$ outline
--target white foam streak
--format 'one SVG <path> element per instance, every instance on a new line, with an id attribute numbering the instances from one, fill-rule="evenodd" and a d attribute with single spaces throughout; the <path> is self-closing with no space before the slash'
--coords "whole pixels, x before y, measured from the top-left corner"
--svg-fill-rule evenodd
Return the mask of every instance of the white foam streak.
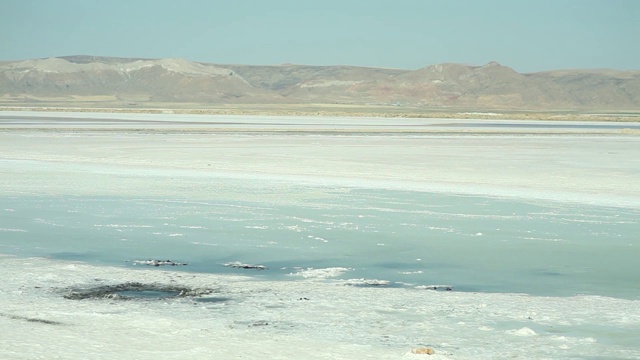
<path id="1" fill-rule="evenodd" d="M 295 273 L 288 274 L 291 276 L 295 276 L 300 277 L 307 279 L 323 279 L 332 278 L 340 276 L 349 271 L 353 270 L 352 268 L 338 267 L 334 267 L 330 268 L 321 268 L 317 269 L 311 268 L 303 269 Z"/>
<path id="2" fill-rule="evenodd" d="M 27 232 L 27 230 L 16 228 L 0 228 L 0 232 Z"/>

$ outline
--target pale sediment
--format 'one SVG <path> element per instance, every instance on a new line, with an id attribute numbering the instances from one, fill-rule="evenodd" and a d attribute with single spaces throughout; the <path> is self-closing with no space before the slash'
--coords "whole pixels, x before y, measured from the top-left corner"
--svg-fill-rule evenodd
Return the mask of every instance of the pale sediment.
<path id="1" fill-rule="evenodd" d="M 404 120 L 372 118 L 262 117 L 244 116 L 232 118 L 188 115 L 110 114 L 46 114 L 46 119 L 20 113 L 28 117 L 5 121 L 0 137 L 0 166 L 9 176 L 0 177 L 0 190 L 4 193 L 103 194 L 145 194 L 178 196 L 185 191 L 196 197 L 207 197 L 206 177 L 266 178 L 339 186 L 374 187 L 412 190 L 550 199 L 627 206 L 640 206 L 640 162 L 640 137 L 634 135 L 637 130 L 622 128 L 574 127 L 554 128 L 547 122 L 537 122 L 533 128 L 494 126 L 492 121 L 476 120 L 471 127 L 465 120 L 439 119 Z M 48 176 L 54 174 L 56 181 L 49 181 Z"/>
<path id="2" fill-rule="evenodd" d="M 192 274 L 153 268 L 138 269 L 94 266 L 80 263 L 34 258 L 22 259 L 0 255 L 4 278 L 0 285 L 0 328 L 5 346 L 0 348 L 0 357 L 10 359 L 48 357 L 71 358 L 81 354 L 88 357 L 115 359 L 123 356 L 141 359 L 200 357 L 219 358 L 354 359 L 393 359 L 433 354 L 429 358 L 446 359 L 507 358 L 584 358 L 598 354 L 612 358 L 638 358 L 640 351 L 634 341 L 640 329 L 640 307 L 637 300 L 626 300 L 595 296 L 541 297 L 513 294 L 442 292 L 392 288 L 339 286 L 335 283 L 310 280 L 292 281 L 267 281 L 232 275 Z M 184 295 L 125 301 L 114 292 L 132 290 L 181 290 Z M 79 293 L 80 297 L 64 296 Z"/>

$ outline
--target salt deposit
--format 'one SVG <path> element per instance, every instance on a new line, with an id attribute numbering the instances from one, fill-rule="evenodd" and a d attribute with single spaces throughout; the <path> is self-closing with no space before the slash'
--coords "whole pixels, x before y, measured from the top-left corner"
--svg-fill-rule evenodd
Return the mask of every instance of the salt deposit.
<path id="1" fill-rule="evenodd" d="M 170 189 L 147 178 L 139 182 L 135 177 L 143 178 L 151 176 L 173 177 L 178 169 L 182 175 L 277 179 L 294 182 L 306 182 L 331 186 L 368 187 L 545 199 L 640 208 L 640 166 L 636 160 L 640 157 L 639 137 L 610 130 L 608 135 L 590 135 L 591 129 L 567 129 L 560 135 L 541 136 L 539 131 L 500 127 L 492 130 L 493 135 L 471 132 L 450 119 L 371 119 L 307 118 L 133 114 L 37 113 L 53 120 L 30 120 L 26 126 L 49 129 L 42 131 L 16 131 L 0 133 L 1 167 L 51 173 L 54 163 L 58 181 L 38 184 L 39 176 L 30 177 L 28 182 L 0 183 L 5 188 L 14 191 L 66 194 L 96 193 L 96 186 L 104 194 L 133 194 L 176 195 L 183 194 L 172 185 Z M 5 126 L 24 128 L 22 117 L 30 115 L 6 111 L 3 116 L 15 117 Z M 144 131 L 153 128 L 171 130 L 171 134 L 150 136 Z M 363 130 L 388 131 L 375 136 L 361 134 Z M 201 190 L 191 195 L 200 198 L 207 197 L 209 192 Z M 178 132 L 194 128 L 213 133 Z M 82 123 L 66 121 L 73 118 L 87 120 Z M 326 130 L 338 131 L 325 135 L 317 132 Z M 184 178 L 179 184 L 187 186 Z M 95 176 L 98 172 L 107 176 Z"/>
<path id="2" fill-rule="evenodd" d="M 29 118 L 28 114 L 0 113 L 4 129 L 0 136 L 0 254 L 3 273 L 0 285 L 0 359 L 62 358 L 138 359 L 177 358 L 385 359 L 408 358 L 450 359 L 507 358 L 640 358 L 640 301 L 637 290 L 637 235 L 640 204 L 640 138 L 609 129 L 604 135 L 577 128 L 551 134 L 500 128 L 490 135 L 450 129 L 453 120 L 359 119 L 218 117 L 100 114 L 37 114 L 47 119 Z M 540 288 L 572 284 L 568 279 L 579 279 L 589 294 L 563 289 L 563 297 L 504 292 L 505 287 L 516 288 L 523 279 L 543 281 Z M 470 283 L 489 285 L 505 269 L 521 269 L 497 287 L 474 292 L 444 278 L 458 273 Z M 112 291 L 104 296 L 77 299 L 66 295 L 94 289 Z M 422 129 L 406 135 L 401 131 L 418 126 Z M 391 133 L 366 133 L 373 128 Z M 150 130 L 164 128 L 167 134 Z"/>
<path id="3" fill-rule="evenodd" d="M 230 275 L 196 274 L 169 271 L 158 268 L 131 269 L 94 266 L 76 262 L 54 261 L 41 258 L 17 258 L 4 256 L 0 259 L 3 269 L 3 280 L 0 284 L 0 331 L 3 335 L 0 357 L 6 359 L 61 358 L 143 359 L 198 357 L 216 358 L 393 359 L 414 356 L 412 348 L 432 347 L 439 359 L 512 358 L 587 358 L 596 355 L 611 358 L 639 358 L 640 351 L 635 340 L 640 332 L 640 301 L 595 296 L 541 297 L 513 294 L 443 292 L 379 287 L 354 287 L 331 281 L 269 281 Z M 127 282 L 168 285 L 212 290 L 198 296 L 121 301 L 116 298 L 73 300 L 64 297 L 69 288 L 121 284 Z"/>

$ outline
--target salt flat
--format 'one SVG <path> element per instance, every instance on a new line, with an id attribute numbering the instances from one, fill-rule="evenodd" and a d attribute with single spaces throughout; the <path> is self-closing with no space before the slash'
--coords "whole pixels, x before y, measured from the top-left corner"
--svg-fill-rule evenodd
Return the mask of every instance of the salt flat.
<path id="1" fill-rule="evenodd" d="M 587 263 L 619 264 L 628 279 L 637 278 L 633 261 L 638 241 L 630 235 L 639 224 L 633 218 L 640 206 L 640 138 L 629 124 L 530 122 L 527 128 L 508 121 L 420 119 L 246 117 L 2 112 L 0 118 L 0 229 L 2 254 L 38 232 L 22 225 L 35 223 L 48 237 L 32 243 L 43 247 L 60 237 L 68 245 L 75 234 L 86 247 L 107 250 L 115 245 L 98 239 L 113 239 L 120 244 L 132 243 L 134 230 L 151 242 L 140 245 L 148 253 L 169 243 L 175 253 L 188 246 L 209 257 L 223 251 L 222 244 L 214 243 L 215 232 L 207 228 L 206 238 L 179 242 L 183 234 L 157 231 L 158 226 L 194 233 L 214 223 L 210 213 L 197 217 L 198 202 L 205 202 L 221 223 L 237 221 L 217 207 L 260 204 L 267 210 L 245 209 L 265 218 L 288 207 L 294 212 L 311 205 L 349 227 L 348 218 L 368 215 L 326 211 L 321 206 L 341 197 L 350 189 L 376 189 L 445 194 L 465 194 L 546 204 L 571 204 L 571 208 L 557 207 L 535 219 L 554 219 L 541 227 L 583 230 L 593 244 L 600 238 L 620 241 L 592 248 L 576 239 L 537 238 L 535 232 L 524 242 L 501 242 L 518 234 L 495 235 L 497 242 L 477 231 L 458 234 L 429 223 L 416 231 L 398 229 L 415 225 L 405 212 L 380 211 L 396 235 L 431 230 L 438 239 L 462 237 L 470 253 L 455 255 L 476 266 L 496 252 L 517 266 L 553 258 L 556 244 L 579 250 Z M 594 295 L 544 296 L 495 292 L 431 291 L 417 285 L 398 288 L 371 286 L 371 279 L 345 279 L 339 276 L 352 270 L 338 267 L 295 271 L 284 281 L 257 277 L 124 266 L 49 258 L 2 255 L 3 278 L 0 287 L 0 358 L 15 359 L 53 358 L 203 358 L 364 359 L 424 358 L 409 351 L 417 347 L 433 347 L 435 359 L 522 358 L 639 358 L 640 352 L 635 340 L 640 332 L 639 300 L 635 297 L 621 298 L 597 295 L 598 284 L 606 286 L 608 273 L 598 274 Z M 179 285 L 212 290 L 209 303 L 198 297 L 123 301 L 116 298 L 72 300 L 63 297 L 72 290 L 129 282 Z M 139 202 L 114 202 L 119 218 L 96 209 L 95 219 L 84 225 L 75 202 L 70 205 L 68 199 L 137 199 L 157 207 L 159 225 L 128 219 L 136 210 L 117 208 Z M 403 238 L 375 240 L 369 248 L 356 249 L 349 254 L 387 257 L 391 263 L 402 249 L 416 263 L 432 251 L 407 245 Z M 508 213 L 475 214 L 463 209 L 445 216 L 454 217 L 456 225 L 489 223 L 496 217 L 524 224 L 527 217 Z M 570 279 L 589 269 L 541 268 L 549 279 Z M 317 228 L 332 226 L 327 220 L 295 214 L 296 225 L 287 230 L 296 235 L 301 229 L 297 225 L 313 223 Z M 379 196 L 372 191 L 365 200 L 357 194 L 345 198 L 362 210 Z M 281 252 L 278 244 L 260 244 L 255 252 L 262 255 Z M 538 251 L 536 257 L 508 258 L 522 247 Z M 320 249 L 325 238 L 303 238 L 304 243 Z M 20 204 L 37 209 L 38 219 L 29 219 Z M 173 202 L 184 204 L 179 213 L 162 213 Z M 606 208 L 606 219 L 588 212 L 592 208 Z M 44 217 L 64 212 L 63 222 Z M 393 199 L 398 209 L 410 203 L 403 199 Z M 261 222 L 241 231 L 262 231 Z M 366 233 L 355 226 L 342 234 Z M 189 222 L 172 225 L 178 215 Z M 337 260 L 345 255 L 327 250 Z M 81 225 L 92 230 L 85 238 Z"/>
<path id="2" fill-rule="evenodd" d="M 355 184 L 375 187 L 566 200 L 640 207 L 640 137 L 624 130 L 632 125 L 620 123 L 618 128 L 581 128 L 579 123 L 525 122 L 536 127 L 528 128 L 506 121 L 475 120 L 470 127 L 468 120 L 434 119 L 319 118 L 174 115 L 3 112 L 2 117 L 5 124 L 0 135 L 0 167 L 14 174 L 0 178 L 0 189 L 5 193 L 103 194 L 114 193 L 143 194 L 148 192 L 169 194 L 184 191 L 190 179 L 181 179 L 182 187 L 168 187 L 149 175 L 179 175 L 295 178 L 299 181 L 333 184 Z M 583 125 L 612 127 L 612 123 L 588 123 Z M 48 176 L 37 176 L 42 173 L 55 174 L 55 182 Z M 199 192 L 195 185 L 188 190 Z"/>

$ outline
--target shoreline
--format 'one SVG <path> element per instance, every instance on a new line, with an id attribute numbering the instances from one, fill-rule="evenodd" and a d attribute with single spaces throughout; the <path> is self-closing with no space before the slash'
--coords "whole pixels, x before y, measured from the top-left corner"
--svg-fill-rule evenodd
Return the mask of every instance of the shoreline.
<path id="1" fill-rule="evenodd" d="M 23 258 L 0 254 L 6 281 L 2 281 L 0 328 L 14 346 L 0 349 L 0 353 L 9 358 L 67 356 L 82 353 L 90 357 L 114 357 L 126 350 L 128 354 L 141 359 L 200 357 L 214 358 L 265 357 L 323 359 L 329 354 L 338 359 L 384 359 L 418 358 L 411 350 L 427 346 L 435 351 L 433 359 L 504 358 L 509 357 L 544 358 L 588 357 L 594 354 L 624 358 L 636 357 L 640 352 L 633 340 L 638 330 L 638 301 L 597 296 L 545 297 L 511 293 L 467 293 L 427 290 L 344 286 L 315 279 L 292 281 L 257 280 L 240 275 L 190 274 L 164 269 L 133 269 L 35 257 Z M 204 293 L 202 302 L 199 297 L 129 300 L 114 298 L 75 300 L 63 297 L 71 291 L 118 284 L 149 284 L 188 287 Z M 138 345 L 135 350 L 130 348 L 132 340 Z"/>
<path id="2" fill-rule="evenodd" d="M 421 119 L 463 119 L 528 120 L 572 121 L 640 122 L 640 111 L 622 111 L 618 112 L 602 111 L 595 111 L 553 110 L 549 111 L 533 110 L 477 110 L 405 108 L 390 106 L 371 106 L 320 104 L 301 105 L 297 104 L 277 104 L 225 105 L 217 107 L 209 107 L 190 104 L 178 104 L 174 106 L 163 104 L 144 108 L 113 106 L 18 106 L 0 105 L 0 114 L 5 111 L 24 111 L 65 113 L 74 112 L 89 113 L 144 114 L 206 115 L 238 115 L 261 116 L 283 116 L 292 117 L 301 116 L 359 118 L 365 117 L 388 118 Z"/>

